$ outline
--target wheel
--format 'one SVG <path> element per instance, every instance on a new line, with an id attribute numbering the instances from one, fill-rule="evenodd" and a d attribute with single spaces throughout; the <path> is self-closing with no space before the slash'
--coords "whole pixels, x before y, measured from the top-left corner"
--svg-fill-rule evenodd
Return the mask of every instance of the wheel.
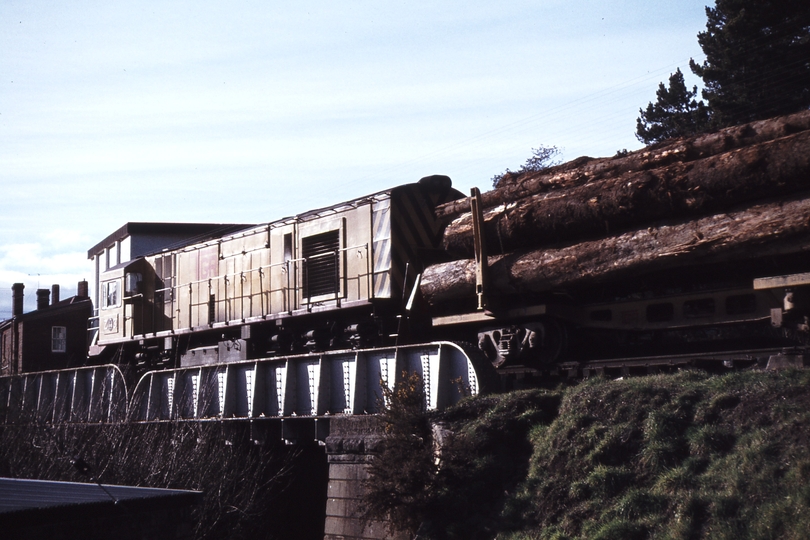
<path id="1" fill-rule="evenodd" d="M 568 350 L 569 340 L 569 333 L 565 324 L 556 319 L 551 318 L 547 318 L 532 326 L 529 338 L 529 348 L 534 354 L 532 355 L 536 362 L 542 365 L 547 365 L 555 363 L 561 360 Z"/>

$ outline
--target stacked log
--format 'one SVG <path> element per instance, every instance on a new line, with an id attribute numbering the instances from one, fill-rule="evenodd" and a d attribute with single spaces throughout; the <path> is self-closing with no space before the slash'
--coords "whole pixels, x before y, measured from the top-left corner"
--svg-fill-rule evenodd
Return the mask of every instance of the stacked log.
<path id="1" fill-rule="evenodd" d="M 717 132 L 686 138 L 675 139 L 654 145 L 638 151 L 611 158 L 599 158 L 581 157 L 567 163 L 539 172 L 521 174 L 509 173 L 499 184 L 498 189 L 483 194 L 483 207 L 494 207 L 537 193 L 570 188 L 636 171 L 656 169 L 673 163 L 694 161 L 787 136 L 810 129 L 810 110 L 794 114 L 723 129 Z M 470 210 L 469 200 L 461 199 L 443 205 L 437 209 L 437 217 L 448 221 Z"/>
<path id="2" fill-rule="evenodd" d="M 536 293 L 601 281 L 625 279 L 651 271 L 749 257 L 802 252 L 810 249 L 810 195 L 801 193 L 810 189 L 810 110 L 798 114 L 727 129 L 717 133 L 672 142 L 612 159 L 580 160 L 543 172 L 505 179 L 505 185 L 484 195 L 484 227 L 490 254 L 490 286 L 505 294 Z M 437 209 L 442 218 L 454 217 L 444 231 L 444 247 L 461 259 L 428 267 L 422 277 L 422 293 L 432 303 L 468 297 L 474 293 L 474 272 L 472 226 L 469 211 L 463 212 L 463 203 L 454 202 Z"/>

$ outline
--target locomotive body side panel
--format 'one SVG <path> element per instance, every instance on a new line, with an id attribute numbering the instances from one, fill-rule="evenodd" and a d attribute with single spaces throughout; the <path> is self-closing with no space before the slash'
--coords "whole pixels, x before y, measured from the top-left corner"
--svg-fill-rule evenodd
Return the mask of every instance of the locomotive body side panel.
<path id="1" fill-rule="evenodd" d="M 295 270 L 300 286 L 298 290 L 298 301 L 303 306 L 310 307 L 336 304 L 346 297 L 346 239 L 347 219 L 352 219 L 345 211 L 335 216 L 325 217 L 299 224 L 298 247 L 299 258 L 295 259 Z"/>
<path id="2" fill-rule="evenodd" d="M 298 279 L 294 261 L 298 258 L 297 247 L 297 225 L 293 222 L 271 227 L 269 231 L 269 267 L 262 278 L 269 281 L 269 289 L 266 295 L 267 301 L 266 308 L 270 313 L 283 314 L 289 314 L 298 309 L 299 305 L 296 292 L 298 288 Z"/>
<path id="3" fill-rule="evenodd" d="M 356 204 L 339 209 L 333 214 L 327 214 L 317 218 L 300 222 L 298 228 L 296 275 L 300 283 L 298 301 L 302 307 L 338 308 L 346 302 L 356 303 L 370 300 L 371 262 L 371 202 L 360 201 Z"/>
<path id="4" fill-rule="evenodd" d="M 346 278 L 345 283 L 346 299 L 367 300 L 374 298 L 371 294 L 372 254 L 372 239 L 371 222 L 372 204 L 367 202 L 353 210 L 345 219 L 345 243 L 343 257 Z"/>
<path id="5" fill-rule="evenodd" d="M 222 322 L 247 319 L 264 315 L 268 312 L 266 294 L 269 284 L 264 277 L 270 263 L 268 228 L 264 227 L 234 238 L 223 239 L 220 245 L 219 271 L 214 292 L 215 297 L 209 300 L 213 303 L 215 316 L 212 322 Z"/>
<path id="6" fill-rule="evenodd" d="M 220 287 L 219 268 L 219 242 L 211 245 L 196 246 L 178 252 L 176 256 L 176 291 L 177 303 L 176 308 L 177 316 L 174 322 L 175 330 L 199 328 L 206 327 L 216 321 L 216 304 L 215 300 Z"/>

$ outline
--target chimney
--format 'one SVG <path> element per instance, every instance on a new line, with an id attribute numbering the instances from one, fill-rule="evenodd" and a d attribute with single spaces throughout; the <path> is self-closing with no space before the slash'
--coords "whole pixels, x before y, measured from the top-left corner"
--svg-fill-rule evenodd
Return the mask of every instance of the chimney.
<path id="1" fill-rule="evenodd" d="M 89 292 L 88 283 L 86 280 L 78 281 L 77 292 L 77 296 L 83 298 L 89 296 Z"/>
<path id="2" fill-rule="evenodd" d="M 57 304 L 60 300 L 60 286 L 57 284 L 53 284 L 51 290 L 51 305 L 53 305 Z"/>
<path id="3" fill-rule="evenodd" d="M 23 315 L 23 298 L 24 300 L 23 290 L 25 286 L 23 283 L 16 283 L 12 285 L 12 316 L 16 317 Z"/>
<path id="4" fill-rule="evenodd" d="M 48 289 L 36 289 L 37 303 L 37 310 L 41 310 L 47 308 L 49 304 L 49 300 L 50 292 Z"/>

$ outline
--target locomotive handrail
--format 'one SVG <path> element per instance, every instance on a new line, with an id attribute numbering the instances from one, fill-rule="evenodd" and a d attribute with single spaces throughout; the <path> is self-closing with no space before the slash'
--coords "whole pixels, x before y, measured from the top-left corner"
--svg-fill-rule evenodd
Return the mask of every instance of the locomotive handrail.
<path id="1" fill-rule="evenodd" d="M 307 257 L 292 258 L 282 262 L 273 263 L 237 272 L 227 273 L 213 277 L 174 284 L 172 286 L 155 289 L 155 294 L 170 292 L 172 305 L 172 322 L 177 320 L 175 314 L 180 314 L 180 309 L 174 309 L 174 303 L 182 288 L 188 288 L 188 325 L 173 330 L 180 330 L 194 327 L 193 316 L 194 307 L 210 303 L 208 299 L 195 298 L 195 286 L 207 284 L 209 298 L 217 288 L 215 283 L 223 283 L 223 290 L 225 297 L 221 300 L 225 306 L 225 322 L 244 320 L 245 317 L 233 318 L 233 302 L 249 298 L 249 311 L 253 313 L 253 300 L 254 292 L 245 293 L 245 282 L 251 279 L 250 276 L 257 273 L 259 277 L 259 291 L 261 316 L 267 315 L 271 308 L 269 304 L 265 305 L 265 294 L 264 285 L 265 272 L 278 268 L 285 270 L 287 283 L 285 298 L 287 314 L 291 314 L 296 304 L 297 293 L 301 288 L 292 285 L 291 265 L 296 267 L 309 261 L 326 257 L 334 257 L 338 253 L 344 254 L 352 250 L 362 250 L 366 260 L 365 274 L 368 297 L 373 298 L 373 273 L 371 268 L 370 243 L 362 243 Z M 231 296 L 231 286 L 236 281 L 232 279 L 238 276 L 241 286 L 239 294 Z M 340 304 L 340 290 L 337 286 L 334 300 Z M 336 265 L 336 279 L 340 281 L 340 265 Z M 209 324 L 215 322 L 209 319 Z M 313 297 L 307 296 L 308 301 Z M 244 314 L 244 305 L 241 312 Z"/>
<path id="2" fill-rule="evenodd" d="M 224 274 L 210 278 L 195 280 L 159 289 L 155 289 L 155 293 L 169 291 L 190 285 L 206 283 L 214 279 L 228 278 L 243 274 L 261 271 L 275 267 L 287 265 L 289 263 L 305 262 L 309 259 L 314 259 L 329 256 L 333 256 L 333 251 L 314 255 L 308 258 L 299 258 L 289 259 L 283 262 L 264 265 L 244 271 L 229 273 Z M 368 250 L 369 243 L 365 243 L 344 248 L 340 248 L 336 251 L 345 252 L 354 249 L 358 249 L 362 248 Z"/>

